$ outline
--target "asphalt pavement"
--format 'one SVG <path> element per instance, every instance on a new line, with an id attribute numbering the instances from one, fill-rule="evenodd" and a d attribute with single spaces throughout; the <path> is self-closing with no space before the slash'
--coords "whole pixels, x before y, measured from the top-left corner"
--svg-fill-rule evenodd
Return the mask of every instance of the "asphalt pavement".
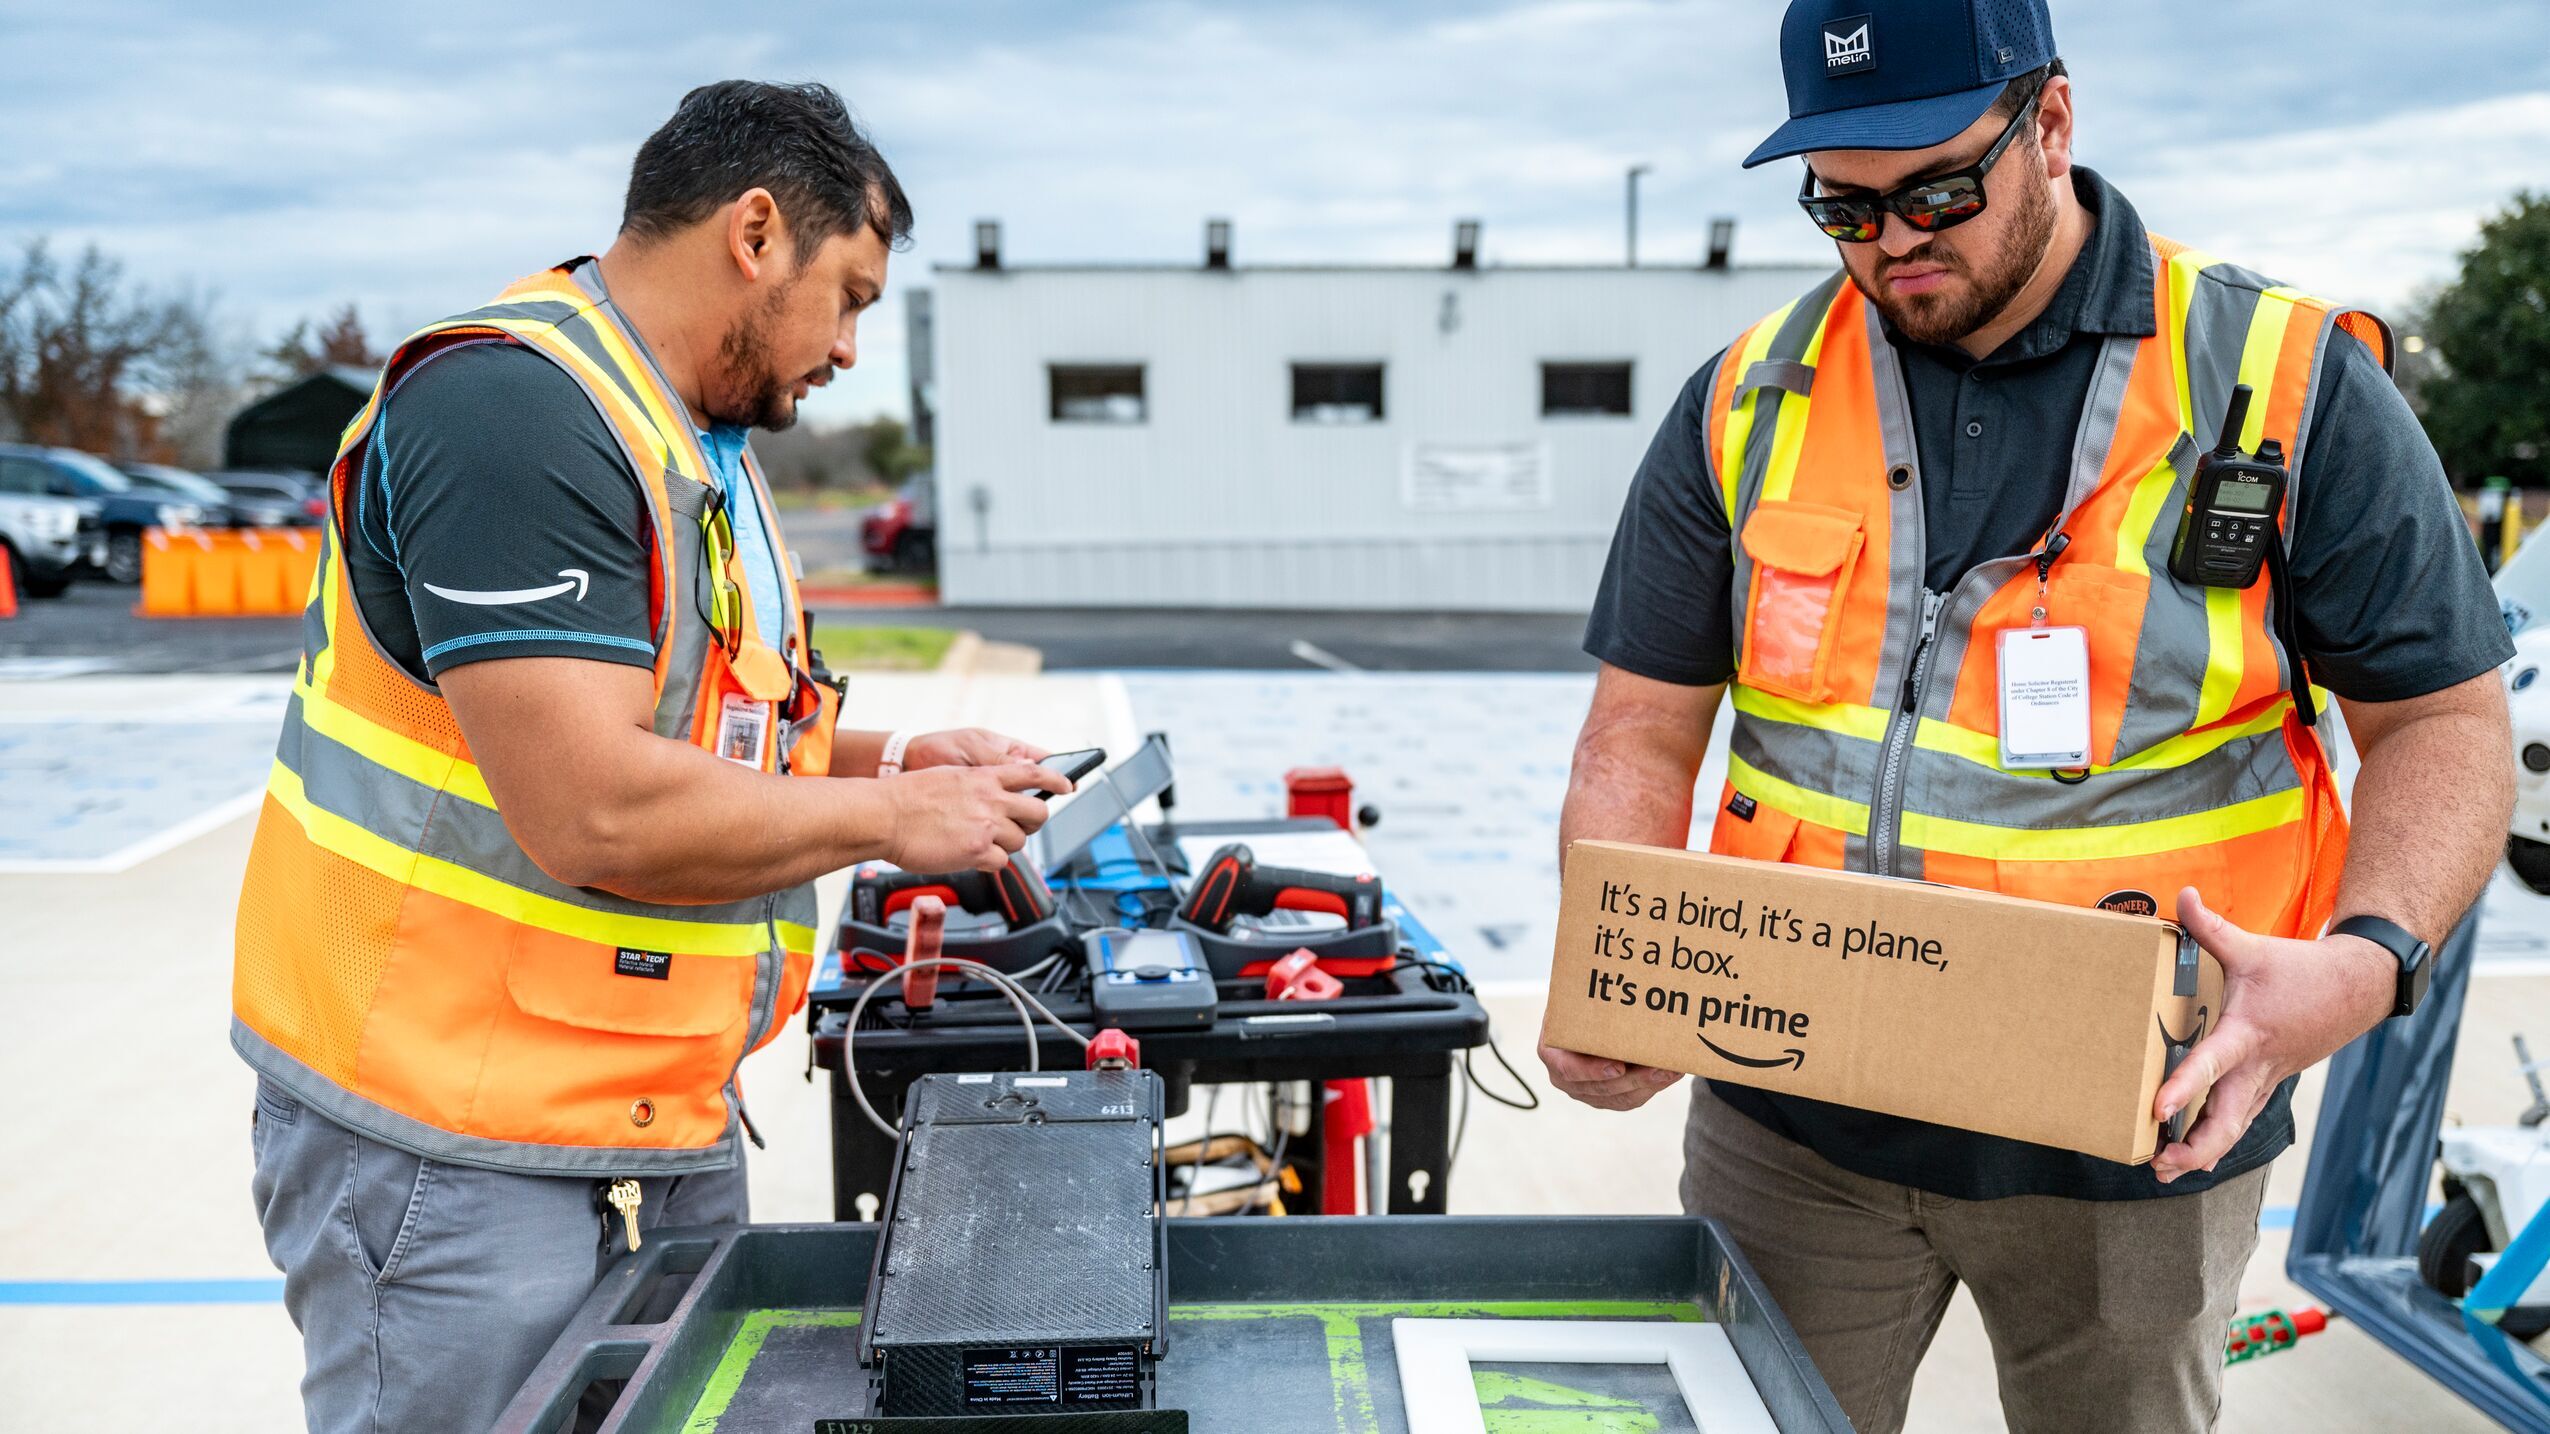
<path id="1" fill-rule="evenodd" d="M 854 607 L 819 611 L 819 620 L 854 624 L 972 629 L 988 639 L 1039 648 L 1047 670 L 1214 669 L 1445 672 L 1590 672 L 1595 664 L 1579 650 L 1583 619 L 1576 615 Z M 0 622 L 0 676 L 167 673 L 277 673 L 289 671 L 300 653 L 297 619 L 145 619 L 132 615 L 138 589 L 82 581 L 60 599 L 24 601 L 18 619 Z"/>

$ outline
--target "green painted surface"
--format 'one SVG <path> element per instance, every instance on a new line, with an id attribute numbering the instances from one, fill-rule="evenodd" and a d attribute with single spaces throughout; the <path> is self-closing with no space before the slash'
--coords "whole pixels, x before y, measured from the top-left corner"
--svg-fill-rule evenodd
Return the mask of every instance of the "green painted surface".
<path id="1" fill-rule="evenodd" d="M 820 1309 L 752 1311 L 742 1320 L 723 1357 L 704 1385 L 700 1397 L 684 1427 L 684 1434 L 715 1434 L 717 1426 L 739 1390 L 754 1358 L 758 1355 L 772 1329 L 784 1327 L 855 1327 L 861 1320 L 860 1311 Z"/>
<path id="2" fill-rule="evenodd" d="M 1548 1380 L 1494 1370 L 1477 1370 L 1473 1375 L 1487 1434 L 1656 1434 L 1662 1422 L 1637 1402 L 1594 1391 L 1580 1390 Z"/>
<path id="3" fill-rule="evenodd" d="M 1171 1323 L 1248 1320 L 1314 1319 L 1322 1326 L 1330 1372 L 1335 1428 L 1360 1431 L 1378 1427 L 1362 1325 L 1374 1318 L 1612 1319 L 1705 1322 L 1695 1303 L 1661 1301 L 1456 1301 L 1191 1304 L 1171 1307 Z M 1487 1415 L 1490 1434 L 1654 1434 L 1659 1422 L 1647 1412 L 1602 1395 L 1590 1395 L 1547 1381 L 1491 1371 L 1478 1374 L 1484 1407 L 1493 1381 L 1499 1407 Z M 747 1313 L 684 1426 L 684 1434 L 714 1434 L 774 1328 L 856 1326 L 861 1316 L 853 1309 L 774 1309 Z"/>

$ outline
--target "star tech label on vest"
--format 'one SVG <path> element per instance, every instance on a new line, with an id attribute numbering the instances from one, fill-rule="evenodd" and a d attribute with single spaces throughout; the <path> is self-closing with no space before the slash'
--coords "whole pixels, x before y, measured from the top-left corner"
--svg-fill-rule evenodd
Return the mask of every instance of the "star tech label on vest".
<path id="1" fill-rule="evenodd" d="M 617 948 L 614 970 L 619 975 L 658 980 L 669 980 L 671 954 L 627 948 Z"/>
<path id="2" fill-rule="evenodd" d="M 1824 22 L 1821 29 L 1827 76 L 1874 72 L 1876 65 L 1873 51 L 1872 14 L 1861 14 Z"/>

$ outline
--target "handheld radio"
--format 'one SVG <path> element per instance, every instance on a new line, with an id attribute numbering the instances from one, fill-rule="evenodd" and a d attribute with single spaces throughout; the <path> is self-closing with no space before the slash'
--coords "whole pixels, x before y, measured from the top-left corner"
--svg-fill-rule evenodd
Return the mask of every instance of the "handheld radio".
<path id="1" fill-rule="evenodd" d="M 2199 458 L 2170 556 L 2169 570 L 2179 581 L 2195 586 L 2244 590 L 2252 587 L 2271 548 L 2281 540 L 2278 519 L 2288 480 L 2278 440 L 2266 439 L 2254 457 L 2241 452 L 2240 436 L 2252 398 L 2250 386 L 2235 386 L 2216 448 Z"/>
<path id="2" fill-rule="evenodd" d="M 2266 438 L 2255 455 L 2244 455 L 2239 442 L 2254 392 L 2246 384 L 2234 386 L 2216 448 L 2200 457 L 2169 558 L 2171 576 L 2191 586 L 2237 590 L 2253 587 L 2263 565 L 2271 576 L 2271 618 L 2276 638 L 2288 659 L 2287 685 L 2302 724 L 2315 727 L 2318 714 L 2300 638 L 2293 586 L 2285 560 L 2280 516 L 2289 481 L 2279 440 Z"/>

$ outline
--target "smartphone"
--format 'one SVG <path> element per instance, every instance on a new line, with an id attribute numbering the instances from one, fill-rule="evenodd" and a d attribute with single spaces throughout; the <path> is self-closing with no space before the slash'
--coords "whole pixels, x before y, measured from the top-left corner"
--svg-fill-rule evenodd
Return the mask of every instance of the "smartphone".
<path id="1" fill-rule="evenodd" d="M 1038 764 L 1061 773 L 1076 785 L 1085 777 L 1096 770 L 1105 762 L 1106 754 L 1103 749 L 1093 748 L 1053 754 Z M 1057 793 L 1039 793 L 1049 801 Z"/>

